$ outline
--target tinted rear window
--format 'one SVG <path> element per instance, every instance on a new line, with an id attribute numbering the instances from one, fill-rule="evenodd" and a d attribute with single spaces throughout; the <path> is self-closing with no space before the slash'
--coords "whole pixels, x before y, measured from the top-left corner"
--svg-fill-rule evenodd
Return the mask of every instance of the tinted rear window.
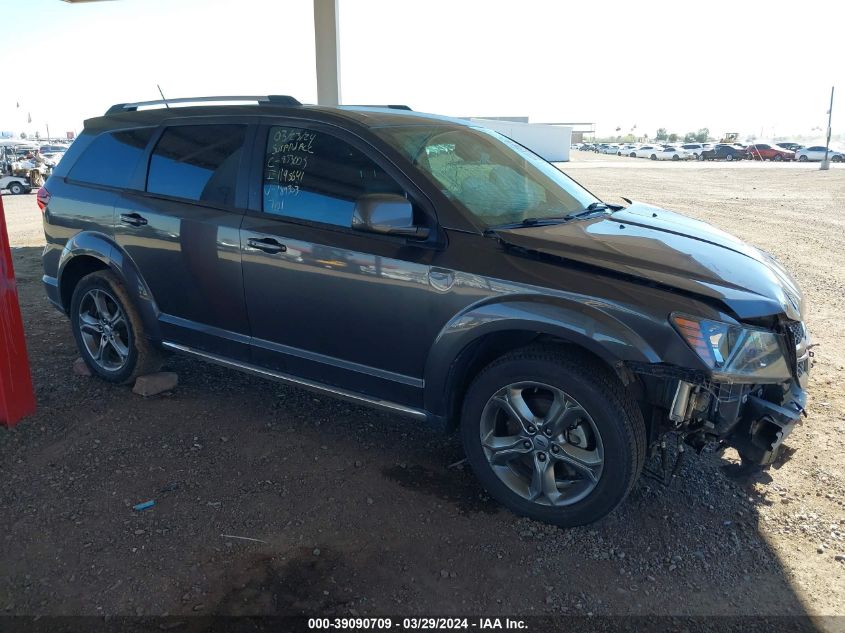
<path id="1" fill-rule="evenodd" d="M 144 128 L 103 134 L 94 139 L 73 166 L 68 175 L 71 180 L 120 188 L 126 188 L 130 183 L 138 164 L 153 133 L 153 128 Z"/>
<path id="2" fill-rule="evenodd" d="M 168 127 L 156 145 L 151 158 L 146 191 L 207 203 L 228 206 L 234 205 L 234 193 L 241 153 L 246 129 L 246 125 L 190 125 Z"/>

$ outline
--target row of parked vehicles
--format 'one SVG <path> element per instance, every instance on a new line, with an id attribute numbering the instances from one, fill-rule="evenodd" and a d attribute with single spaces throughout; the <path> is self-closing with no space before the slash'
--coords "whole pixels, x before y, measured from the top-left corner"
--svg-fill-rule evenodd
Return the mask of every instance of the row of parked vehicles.
<path id="1" fill-rule="evenodd" d="M 64 155 L 69 145 L 57 143 L 40 144 L 16 140 L 0 140 L 0 190 L 6 189 L 12 194 L 24 194 L 40 187 Z"/>
<path id="2" fill-rule="evenodd" d="M 653 160 L 723 160 L 727 161 L 742 160 L 801 161 L 823 161 L 826 147 L 817 145 L 807 147 L 793 142 L 743 144 L 738 142 L 724 143 L 706 143 L 664 144 L 611 144 L 607 143 L 593 144 L 586 143 L 574 145 L 572 149 L 636 158 L 647 158 Z M 833 162 L 845 162 L 845 151 L 830 149 L 827 157 Z"/>

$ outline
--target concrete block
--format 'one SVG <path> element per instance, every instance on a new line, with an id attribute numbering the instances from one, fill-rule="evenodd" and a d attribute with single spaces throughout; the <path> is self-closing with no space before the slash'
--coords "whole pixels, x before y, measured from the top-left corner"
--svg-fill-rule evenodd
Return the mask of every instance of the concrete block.
<path id="1" fill-rule="evenodd" d="M 83 359 L 80 357 L 73 362 L 73 373 L 78 376 L 89 377 L 91 376 L 91 372 L 88 366 Z"/>
<path id="2" fill-rule="evenodd" d="M 159 372 L 152 374 L 138 377 L 133 388 L 133 393 L 143 396 L 150 396 L 159 394 L 174 389 L 178 383 L 178 374 L 171 372 Z"/>

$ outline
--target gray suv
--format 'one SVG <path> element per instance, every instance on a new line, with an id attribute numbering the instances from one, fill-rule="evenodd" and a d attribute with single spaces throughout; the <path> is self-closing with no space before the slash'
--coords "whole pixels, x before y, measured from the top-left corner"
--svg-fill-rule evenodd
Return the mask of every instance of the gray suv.
<path id="1" fill-rule="evenodd" d="M 487 492 L 516 513 L 563 526 L 591 523 L 613 510 L 628 494 L 650 456 L 664 467 L 655 474 L 669 478 L 676 450 L 730 443 L 749 463 L 770 464 L 803 411 L 810 359 L 802 295 L 790 275 L 771 256 L 705 223 L 638 202 L 622 207 L 604 203 L 550 164 L 508 138 L 465 121 L 415 113 L 404 107 L 323 107 L 302 105 L 290 96 L 203 98 L 228 104 L 118 104 L 86 125 L 39 194 L 47 242 L 43 255 L 44 285 L 51 301 L 68 316 L 82 356 L 95 375 L 122 384 L 159 368 L 166 352 L 175 352 L 385 410 L 461 434 L 469 462 Z"/>

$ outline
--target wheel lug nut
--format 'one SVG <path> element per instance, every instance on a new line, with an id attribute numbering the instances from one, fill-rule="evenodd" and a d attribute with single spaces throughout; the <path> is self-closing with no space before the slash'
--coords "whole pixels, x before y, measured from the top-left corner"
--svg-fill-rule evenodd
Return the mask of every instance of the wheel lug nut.
<path id="1" fill-rule="evenodd" d="M 544 462 L 546 459 L 546 457 L 545 453 L 539 452 L 541 453 L 538 453 L 537 457 L 539 461 Z"/>
<path id="2" fill-rule="evenodd" d="M 533 433 L 536 432 L 536 428 L 534 426 L 530 425 L 527 428 L 527 429 L 529 433 Z"/>
<path id="3" fill-rule="evenodd" d="M 544 434 L 549 437 L 553 436 L 552 435 L 552 431 L 549 427 L 544 430 Z"/>
<path id="4" fill-rule="evenodd" d="M 524 448 L 529 449 L 532 447 L 532 443 L 531 442 L 526 440 L 523 443 Z"/>
<path id="5" fill-rule="evenodd" d="M 558 446 L 554 445 L 552 445 L 551 450 L 554 453 L 558 453 L 560 450 Z"/>

